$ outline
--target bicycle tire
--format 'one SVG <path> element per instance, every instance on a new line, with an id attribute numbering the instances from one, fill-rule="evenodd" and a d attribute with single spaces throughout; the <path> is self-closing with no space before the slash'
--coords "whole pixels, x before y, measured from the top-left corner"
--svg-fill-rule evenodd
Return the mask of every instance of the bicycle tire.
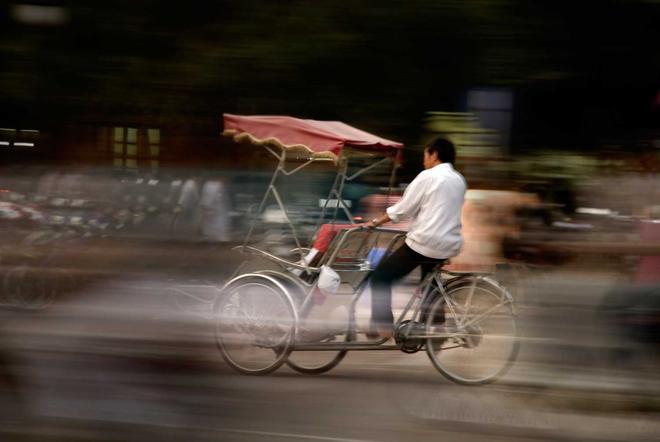
<path id="1" fill-rule="evenodd" d="M 285 363 L 292 369 L 300 373 L 305 374 L 317 375 L 325 373 L 336 367 L 345 357 L 348 351 L 349 350 L 339 350 L 330 361 L 321 363 L 317 366 L 306 366 L 302 363 L 291 359 L 294 354 L 303 353 L 329 353 L 329 351 L 309 352 L 310 351 L 298 352 L 293 351 Z M 346 333 L 344 342 L 349 342 L 353 340 L 353 333 Z"/>
<path id="2" fill-rule="evenodd" d="M 295 371 L 303 374 L 314 375 L 322 374 L 329 371 L 335 367 L 343 360 L 347 353 L 347 349 L 339 351 L 328 361 L 311 366 L 306 366 L 304 362 L 296 361 L 296 355 L 305 354 L 309 356 L 320 352 L 301 351 L 297 352 L 294 349 L 286 360 L 286 365 Z M 260 270 L 253 273 L 269 276 L 276 279 L 280 283 L 291 293 L 293 299 L 298 309 L 304 301 L 306 288 L 298 278 L 290 274 L 272 270 Z M 355 339 L 347 334 L 345 338 L 345 342 Z M 332 353 L 327 350 L 322 353 Z"/>
<path id="3" fill-rule="evenodd" d="M 456 310 L 460 308 L 456 305 L 445 307 L 445 298 L 438 295 L 431 305 L 425 324 L 427 333 L 433 333 L 440 324 L 433 324 L 440 308 L 444 309 L 445 322 L 441 325 L 448 332 L 456 331 L 456 335 L 445 339 L 437 338 L 429 338 L 426 342 L 426 351 L 434 367 L 446 378 L 456 383 L 466 385 L 482 385 L 496 381 L 511 367 L 518 355 L 520 344 L 516 317 L 511 297 L 505 289 L 493 282 L 475 281 L 473 277 L 463 277 L 458 280 L 450 281 L 446 286 L 447 297 L 452 303 L 460 301 L 461 297 L 467 297 L 471 289 L 470 307 L 474 310 L 459 314 Z M 497 355 L 486 352 L 477 353 L 477 349 L 484 349 L 485 343 L 497 343 L 494 341 L 505 341 L 503 355 Z M 477 368 L 485 369 L 480 372 Z M 490 322 L 484 322 L 493 318 Z M 499 330 L 494 329 L 499 326 Z"/>
<path id="4" fill-rule="evenodd" d="M 297 325 L 297 317 L 294 304 L 281 285 L 271 278 L 253 274 L 247 274 L 236 278 L 223 289 L 216 301 L 214 307 L 215 320 L 214 329 L 216 344 L 225 362 L 238 372 L 251 375 L 266 375 L 276 370 L 285 363 L 291 351 Z M 240 339 L 246 340 L 245 348 L 255 350 L 263 350 L 255 360 L 256 366 L 248 366 L 248 361 L 240 361 L 232 349 L 240 344 Z M 260 314 L 264 320 L 259 324 L 259 318 L 253 317 Z"/>

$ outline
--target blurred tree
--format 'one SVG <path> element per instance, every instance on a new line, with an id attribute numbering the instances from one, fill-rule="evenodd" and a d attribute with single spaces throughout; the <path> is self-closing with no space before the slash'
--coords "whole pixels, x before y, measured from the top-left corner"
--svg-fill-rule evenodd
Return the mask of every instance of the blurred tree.
<path id="1" fill-rule="evenodd" d="M 574 2 L 503 0 L 394 0 L 386 2 L 363 0 L 324 2 L 304 0 L 187 1 L 173 5 L 153 0 L 119 0 L 92 3 L 80 0 L 55 2 L 68 12 L 69 21 L 58 26 L 34 26 L 17 21 L 11 13 L 16 4 L 6 4 L 0 14 L 0 102 L 4 103 L 1 116 L 5 119 L 24 117 L 60 121 L 93 116 L 100 121 L 121 119 L 126 115 L 143 115 L 162 121 L 218 120 L 221 112 L 287 113 L 316 118 L 341 119 L 388 136 L 417 143 L 425 110 L 461 110 L 466 88 L 477 86 L 511 86 L 532 98 L 539 89 L 552 96 L 554 90 L 569 90 L 560 95 L 569 102 L 553 103 L 551 114 L 559 119 L 574 120 L 579 110 L 563 113 L 567 108 L 582 109 L 592 97 L 618 90 L 656 91 L 660 70 L 658 18 L 660 14 L 657 2 L 613 0 Z M 584 88 L 598 92 L 582 93 Z"/>

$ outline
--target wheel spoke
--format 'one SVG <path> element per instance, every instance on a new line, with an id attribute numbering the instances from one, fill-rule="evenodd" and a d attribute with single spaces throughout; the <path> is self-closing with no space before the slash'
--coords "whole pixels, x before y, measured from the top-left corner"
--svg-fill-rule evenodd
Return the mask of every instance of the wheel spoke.
<path id="1" fill-rule="evenodd" d="M 449 336 L 428 338 L 426 345 L 428 355 L 436 368 L 448 378 L 458 383 L 473 384 L 491 382 L 501 375 L 510 365 L 517 355 L 519 344 L 511 301 L 504 290 L 500 291 L 495 287 L 483 282 L 475 283 L 475 279 L 466 279 L 465 283 L 460 281 L 449 286 L 443 297 L 434 302 L 427 317 L 426 324 L 427 331 L 445 329 Z M 444 323 L 435 326 L 436 317 L 444 317 Z M 440 315 L 446 305 L 447 309 Z"/>
<path id="2" fill-rule="evenodd" d="M 217 317 L 216 332 L 216 341 L 223 357 L 228 364 L 238 371 L 249 374 L 264 374 L 275 370 L 285 362 L 290 350 L 296 320 L 292 302 L 279 287 L 265 278 L 256 277 L 244 279 L 239 277 L 234 285 L 230 284 L 222 293 L 216 306 Z"/>
<path id="3" fill-rule="evenodd" d="M 464 318 L 467 318 L 469 314 L 471 302 L 473 297 L 475 288 L 477 283 L 477 279 L 473 277 L 472 281 L 472 285 L 470 287 L 466 302 L 465 303 L 465 307 L 463 313 Z M 459 325 L 463 325 L 461 322 Z"/>
<path id="4" fill-rule="evenodd" d="M 494 306 L 490 308 L 485 312 L 481 313 L 475 317 L 472 318 L 468 315 L 464 315 L 464 321 L 468 321 L 460 325 L 464 328 L 470 326 L 475 325 L 482 321 L 486 318 L 490 316 L 490 314 L 504 305 L 509 304 L 509 302 L 505 302 Z"/>

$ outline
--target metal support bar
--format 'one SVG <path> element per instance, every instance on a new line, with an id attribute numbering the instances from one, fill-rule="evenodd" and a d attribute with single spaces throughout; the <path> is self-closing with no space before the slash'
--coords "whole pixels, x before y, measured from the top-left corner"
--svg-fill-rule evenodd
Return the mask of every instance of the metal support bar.
<path id="1" fill-rule="evenodd" d="M 349 350 L 353 351 L 384 350 L 399 350 L 401 346 L 395 345 L 382 345 L 382 341 L 373 341 L 373 343 L 358 342 L 350 343 L 324 343 L 306 344 L 308 343 L 294 344 L 293 347 L 293 351 L 332 351 Z"/>
<path id="2" fill-rule="evenodd" d="M 343 202 L 342 195 L 344 187 L 346 180 L 346 175 L 348 164 L 348 160 L 345 160 L 345 165 L 340 172 L 341 176 L 339 187 L 337 190 L 332 189 L 335 193 L 337 200 L 337 204 L 335 207 L 333 215 L 333 224 L 336 220 L 338 211 L 341 204 L 343 210 L 344 210 L 351 224 L 353 224 L 353 220 L 352 215 L 348 211 L 345 206 Z"/>
<path id="3" fill-rule="evenodd" d="M 356 322 L 356 306 L 364 291 L 370 278 L 364 278 L 358 286 L 353 295 L 349 308 L 349 330 L 354 331 Z M 363 230 L 363 227 L 356 227 L 344 231 L 344 234 L 339 238 L 338 243 L 334 248 L 333 252 L 326 262 L 326 265 L 331 266 L 335 259 L 339 250 L 349 235 L 354 232 Z M 394 230 L 383 229 L 381 230 L 391 232 L 396 234 L 390 241 L 386 249 L 386 254 L 390 251 L 394 244 L 404 233 Z M 375 345 L 379 345 L 383 344 L 387 341 L 387 337 L 375 342 Z M 311 297 L 310 296 L 305 301 L 306 304 Z"/>
<path id="4" fill-rule="evenodd" d="M 467 299 L 465 303 L 464 320 L 466 320 L 470 311 L 471 303 L 473 296 L 475 288 L 476 287 L 478 282 L 480 281 L 481 277 L 475 277 L 473 279 Z M 458 324 L 461 325 L 465 325 L 463 324 Z"/>
<path id="5" fill-rule="evenodd" d="M 333 191 L 334 194 L 337 200 L 337 204 L 335 207 L 335 211 L 333 217 L 333 222 L 336 221 L 336 217 L 337 213 L 339 207 L 341 207 L 348 219 L 351 224 L 354 224 L 354 220 L 353 217 L 343 199 L 343 198 L 339 192 L 335 191 Z"/>
<path id="6" fill-rule="evenodd" d="M 391 160 L 391 158 L 387 157 L 384 158 L 370 165 L 359 170 L 355 173 L 353 175 L 349 176 L 346 177 L 346 181 L 351 181 L 368 171 L 382 164 Z"/>
<path id="7" fill-rule="evenodd" d="M 282 157 L 282 155 L 277 153 L 269 147 L 268 146 L 264 146 L 264 148 L 279 160 L 281 161 Z"/>
<path id="8" fill-rule="evenodd" d="M 282 169 L 282 173 L 288 176 L 292 175 L 301 170 L 307 166 L 315 162 L 321 161 L 321 159 L 316 159 L 312 158 L 307 161 L 301 165 L 289 171 Z"/>
<path id="9" fill-rule="evenodd" d="M 490 308 L 481 314 L 475 317 L 470 319 L 466 322 L 463 324 L 461 324 L 461 327 L 467 327 L 479 322 L 480 320 L 494 311 L 505 305 L 510 304 L 512 301 L 507 300 Z M 466 320 L 467 318 L 467 313 L 466 315 Z"/>
<path id="10" fill-rule="evenodd" d="M 272 192 L 289 225 L 293 234 L 293 236 L 297 246 L 301 260 L 303 261 L 304 255 L 301 251 L 302 247 L 298 238 L 295 227 L 290 219 L 285 207 L 275 186 L 272 186 L 271 192 Z"/>
<path id="11" fill-rule="evenodd" d="M 386 204 L 389 205 L 396 177 L 397 167 L 396 160 L 394 160 L 391 173 L 390 175 L 390 179 L 388 185 L 388 190 Z M 378 237 L 377 235 L 377 239 L 378 241 Z"/>
<path id="12" fill-rule="evenodd" d="M 345 161 L 341 160 L 338 170 L 331 188 L 323 206 L 317 222 L 314 228 L 315 233 L 317 231 L 323 221 L 328 204 L 340 180 L 343 173 L 345 174 L 345 170 L 347 166 Z M 310 238 L 310 249 L 313 243 L 313 242 Z"/>
<path id="13" fill-rule="evenodd" d="M 283 151 L 279 154 L 269 147 L 264 145 L 265 149 L 278 159 L 278 164 L 273 174 L 270 182 L 255 215 L 255 219 L 252 220 L 250 227 L 243 243 L 243 247 L 247 245 L 252 235 L 256 222 L 256 216 L 262 213 L 269 196 L 273 193 L 281 210 L 282 210 L 292 231 L 298 249 L 301 250 L 301 245 L 295 229 L 285 209 L 283 202 L 275 185 L 278 175 L 281 173 L 286 176 L 292 175 L 315 162 L 325 162 L 334 160 L 323 158 L 311 158 L 304 163 L 290 171 L 286 171 L 286 151 Z M 305 256 L 300 252 L 301 259 Z"/>
<path id="14" fill-rule="evenodd" d="M 414 304 L 418 301 L 418 297 L 416 296 L 411 296 L 410 300 L 409 300 L 401 313 L 396 321 L 395 320 L 396 324 L 400 324 L 403 320 L 408 311 L 409 311 Z M 413 320 L 415 319 L 415 315 L 413 315 Z"/>
<path id="15" fill-rule="evenodd" d="M 320 272 L 320 268 L 316 267 L 312 267 L 307 265 L 303 265 L 285 260 L 281 258 L 259 249 L 249 246 L 238 246 L 231 249 L 245 253 L 263 257 L 264 258 L 281 266 L 286 269 L 289 268 L 293 268 L 305 271 L 309 273 L 316 273 Z"/>
<path id="16" fill-rule="evenodd" d="M 266 192 L 264 195 L 255 215 L 255 217 L 252 221 L 249 229 L 244 240 L 243 245 L 246 246 L 251 236 L 257 221 L 256 215 L 261 214 L 272 189 L 273 188 L 279 173 L 282 170 L 285 159 L 285 154 L 280 155 L 282 156 L 278 156 L 279 162 L 272 176 Z M 271 153 L 275 154 L 271 149 L 267 148 Z"/>

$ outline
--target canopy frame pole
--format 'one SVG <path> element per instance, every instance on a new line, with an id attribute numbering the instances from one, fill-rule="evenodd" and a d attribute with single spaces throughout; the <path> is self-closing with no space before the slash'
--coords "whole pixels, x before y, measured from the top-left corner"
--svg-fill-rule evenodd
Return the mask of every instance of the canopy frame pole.
<path id="1" fill-rule="evenodd" d="M 339 167 L 335 177 L 334 181 L 326 199 L 324 203 L 320 214 L 317 222 L 314 228 L 314 232 L 316 232 L 320 226 L 323 221 L 329 202 L 335 191 L 340 181 L 345 174 L 348 166 L 348 161 L 342 157 L 339 161 Z M 313 243 L 313 239 L 310 239 L 310 248 Z"/>
<path id="2" fill-rule="evenodd" d="M 276 158 L 280 161 L 281 161 L 281 154 L 279 154 L 272 149 L 268 146 L 262 146 Z"/>
<path id="3" fill-rule="evenodd" d="M 378 161 L 357 171 L 357 172 L 350 176 L 346 177 L 346 181 L 350 181 L 349 182 L 353 180 L 359 176 L 374 168 L 391 160 L 390 157 L 385 157 Z"/>
<path id="4" fill-rule="evenodd" d="M 293 235 L 302 262 L 304 262 L 303 250 L 294 225 L 286 209 L 283 201 L 276 187 L 276 182 L 279 175 L 291 176 L 315 162 L 324 161 L 334 161 L 327 158 L 310 158 L 305 162 L 291 170 L 286 170 L 286 151 L 284 150 L 279 154 L 269 147 L 264 145 L 266 150 L 278 159 L 278 164 L 272 176 L 266 191 L 253 218 L 249 229 L 243 243 L 243 248 L 248 245 L 257 222 L 257 216 L 263 212 L 266 203 L 272 192 L 278 206 L 282 212 Z M 338 159 L 339 167 L 330 191 L 324 203 L 314 230 L 317 231 L 324 218 L 328 208 L 329 201 L 334 197 L 336 202 L 331 223 L 335 225 L 340 206 L 351 225 L 356 223 L 343 197 L 343 192 L 346 182 L 350 182 L 372 169 L 373 169 L 393 159 L 388 156 L 360 169 L 351 175 L 348 175 L 349 160 L 347 156 L 343 155 Z M 389 183 L 388 202 L 392 191 L 397 169 L 395 159 Z M 313 237 L 310 241 L 310 248 L 313 243 Z"/>
<path id="5" fill-rule="evenodd" d="M 348 210 L 344 201 L 342 197 L 343 191 L 346 181 L 349 162 L 346 157 L 344 167 L 340 168 L 339 174 L 341 176 L 338 189 L 336 188 L 332 189 L 333 193 L 334 192 L 337 203 L 334 208 L 333 217 L 331 223 L 335 225 L 340 204 L 350 223 L 350 224 L 354 224 L 354 220 L 352 214 Z"/>
<path id="6" fill-rule="evenodd" d="M 247 246 L 252 234 L 257 221 L 257 216 L 261 214 L 270 194 L 275 187 L 275 183 L 279 174 L 284 168 L 284 162 L 286 158 L 286 154 L 284 151 L 279 155 L 272 150 L 270 148 L 266 147 L 267 150 L 278 158 L 278 164 L 272 176 L 266 191 L 263 197 L 257 210 L 254 214 L 249 229 L 243 242 L 243 247 Z"/>
<path id="7" fill-rule="evenodd" d="M 274 185 L 270 189 L 274 196 L 276 200 L 278 205 L 282 211 L 287 222 L 290 228 L 296 243 L 297 249 L 299 253 L 301 261 L 305 262 L 304 261 L 304 256 L 302 247 L 296 231 L 295 227 L 288 214 L 279 193 Z"/>
<path id="8" fill-rule="evenodd" d="M 311 164 L 315 162 L 319 162 L 321 160 L 312 158 L 307 161 L 299 166 L 295 168 L 290 171 L 288 171 L 283 168 L 282 169 L 282 173 L 286 176 L 290 176 L 296 173 Z"/>
<path id="9" fill-rule="evenodd" d="M 392 160 L 389 156 L 383 158 L 368 166 L 361 168 L 352 175 L 348 175 L 349 159 L 343 155 L 340 159 L 339 168 L 332 186 L 323 206 L 317 222 L 313 231 L 317 231 L 323 221 L 330 199 L 334 196 L 337 202 L 334 209 L 333 217 L 331 223 L 335 224 L 340 205 L 351 224 L 355 223 L 353 216 L 348 209 L 347 205 L 342 196 L 345 183 L 351 181 L 372 169 Z M 396 170 L 396 162 L 395 160 L 391 177 L 390 176 L 388 199 L 391 192 Z M 313 244 L 313 239 L 311 239 L 309 247 Z"/>
<path id="10" fill-rule="evenodd" d="M 337 200 L 337 202 L 333 216 L 332 223 L 335 224 L 338 211 L 340 204 L 351 225 L 355 223 L 354 219 L 347 206 L 343 198 L 343 190 L 346 182 L 350 182 L 370 170 L 391 160 L 390 157 L 385 157 L 370 165 L 360 169 L 352 175 L 347 175 L 348 167 L 348 159 L 345 160 L 344 167 L 340 168 L 338 175 L 340 178 L 339 186 L 333 185 L 330 195 L 334 194 Z M 394 176 L 396 168 L 396 161 L 393 166 L 392 176 L 390 177 L 389 188 L 389 192 L 391 193 L 394 180 Z M 328 200 L 326 200 L 326 205 L 327 207 Z"/>
<path id="11" fill-rule="evenodd" d="M 342 156 L 339 160 L 339 167 L 332 186 L 324 203 L 316 224 L 314 230 L 316 232 L 323 221 L 330 199 L 334 196 L 337 202 L 336 204 L 331 223 L 335 224 L 340 204 L 350 223 L 354 225 L 354 219 L 347 206 L 342 196 L 343 187 L 347 179 L 347 172 L 349 163 L 348 158 Z M 313 243 L 313 237 L 310 240 L 310 248 Z"/>
<path id="12" fill-rule="evenodd" d="M 394 158 L 392 168 L 388 185 L 388 191 L 387 196 L 386 205 L 390 205 L 390 198 L 391 198 L 397 173 L 398 165 L 397 158 Z M 376 234 L 376 238 L 375 240 L 376 244 L 378 243 L 380 234 L 382 232 L 378 231 Z"/>
<path id="13" fill-rule="evenodd" d="M 315 162 L 324 161 L 333 161 L 332 159 L 324 158 L 311 158 L 299 166 L 289 171 L 286 170 L 286 151 L 283 151 L 279 154 L 267 146 L 265 148 L 274 156 L 278 159 L 278 163 L 265 193 L 256 212 L 254 213 L 249 230 L 243 242 L 243 247 L 246 247 L 250 240 L 257 221 L 256 217 L 262 213 L 270 195 L 273 195 L 279 208 L 281 210 L 292 233 L 302 262 L 304 256 L 302 246 L 294 225 L 287 211 L 283 201 L 277 189 L 276 182 L 280 173 L 286 176 L 291 176 Z"/>

